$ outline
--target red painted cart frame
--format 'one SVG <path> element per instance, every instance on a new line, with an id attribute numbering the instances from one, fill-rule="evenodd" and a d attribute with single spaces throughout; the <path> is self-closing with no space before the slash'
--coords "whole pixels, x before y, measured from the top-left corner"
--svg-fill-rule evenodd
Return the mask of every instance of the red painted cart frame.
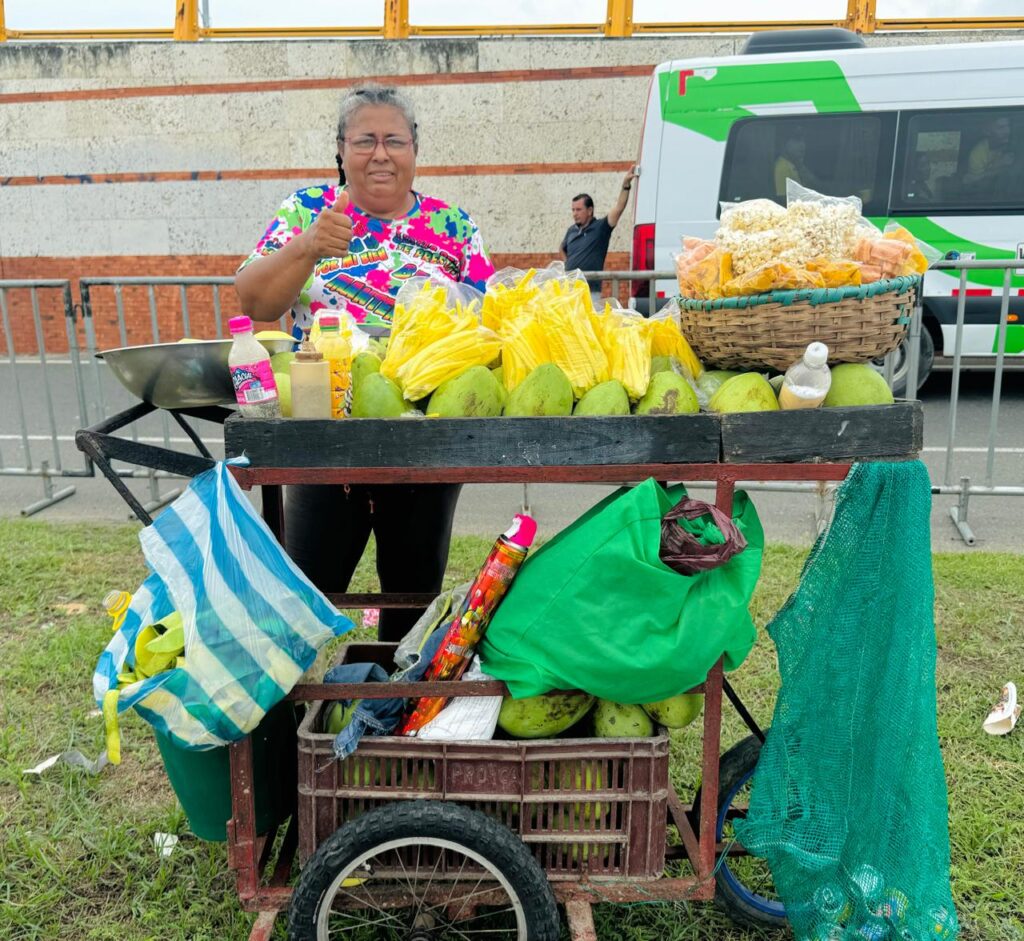
<path id="1" fill-rule="evenodd" d="M 726 512 L 731 512 L 736 483 L 743 481 L 841 481 L 852 465 L 848 461 L 831 463 L 643 464 L 535 466 L 437 467 L 232 467 L 243 488 L 262 487 L 264 517 L 279 539 L 283 533 L 282 485 L 302 483 L 336 484 L 395 483 L 612 483 L 649 478 L 689 482 L 714 482 L 716 489 L 715 503 Z M 716 860 L 721 848 L 716 843 L 723 671 L 719 662 L 699 688 L 705 694 L 700 819 L 699 833 L 693 831 L 687 807 L 669 785 L 668 817 L 678 830 L 683 846 L 668 848 L 668 857 L 686 856 L 695 874 L 640 883 L 622 882 L 562 882 L 552 885 L 556 898 L 564 905 L 574 941 L 596 941 L 590 905 L 599 902 L 673 901 L 714 898 Z M 227 827 L 229 864 L 236 874 L 237 890 L 243 908 L 258 913 L 249 941 L 269 941 L 277 913 L 287 907 L 292 892 L 288 884 L 298 837 L 296 817 L 292 817 L 273 870 L 267 870 L 278 833 L 256 834 L 252 741 L 247 738 L 231 746 L 232 817 Z M 299 701 L 405 696 L 441 695 L 449 691 L 444 683 L 389 684 L 382 694 L 379 684 L 299 685 L 288 697 Z M 341 594 L 328 596 L 341 608 L 425 606 L 431 597 L 420 595 Z M 460 683 L 460 696 L 504 694 L 504 683 Z"/>

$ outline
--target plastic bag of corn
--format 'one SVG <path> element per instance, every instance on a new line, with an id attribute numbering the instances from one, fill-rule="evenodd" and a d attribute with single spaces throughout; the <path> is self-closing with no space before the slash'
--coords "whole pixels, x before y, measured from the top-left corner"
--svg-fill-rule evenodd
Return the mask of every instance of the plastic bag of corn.
<path id="1" fill-rule="evenodd" d="M 508 391 L 512 391 L 535 367 L 552 361 L 545 328 L 535 313 L 528 313 L 513 321 L 506 321 L 502 338 L 501 352 L 504 384 Z"/>
<path id="2" fill-rule="evenodd" d="M 470 317 L 471 324 L 446 335 L 421 348 L 398 368 L 395 380 L 400 387 L 406 400 L 417 401 L 432 393 L 441 383 L 462 373 L 471 367 L 479 365 L 488 366 L 497 359 L 501 351 L 501 343 L 496 334 L 479 325 Z"/>
<path id="3" fill-rule="evenodd" d="M 645 322 L 651 337 L 651 356 L 668 356 L 675 357 L 683 368 L 689 371 L 692 378 L 699 378 L 704 368 L 681 331 L 679 306 L 676 300 L 672 299 L 659 311 Z"/>
<path id="4" fill-rule="evenodd" d="M 643 317 L 638 313 L 606 304 L 604 313 L 600 318 L 600 338 L 608 360 L 610 378 L 617 380 L 624 386 L 631 400 L 636 401 L 644 395 L 650 382 L 651 358 L 651 334 Z"/>
<path id="5" fill-rule="evenodd" d="M 596 385 L 609 379 L 607 357 L 595 332 L 591 314 L 592 306 L 586 282 L 554 279 L 543 285 L 538 298 L 539 312 L 538 317 L 546 335 L 551 362 L 559 366 L 568 378 L 577 399 Z"/>

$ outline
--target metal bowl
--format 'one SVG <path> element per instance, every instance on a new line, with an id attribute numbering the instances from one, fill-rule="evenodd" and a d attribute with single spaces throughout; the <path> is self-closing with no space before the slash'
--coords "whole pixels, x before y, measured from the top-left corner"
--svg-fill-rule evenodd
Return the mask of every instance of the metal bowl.
<path id="1" fill-rule="evenodd" d="M 232 343 L 230 339 L 177 343 L 163 343 L 107 350 L 95 354 L 107 363 L 115 377 L 135 396 L 158 407 L 171 409 L 235 403 L 235 399 L 228 366 L 228 356 Z"/>

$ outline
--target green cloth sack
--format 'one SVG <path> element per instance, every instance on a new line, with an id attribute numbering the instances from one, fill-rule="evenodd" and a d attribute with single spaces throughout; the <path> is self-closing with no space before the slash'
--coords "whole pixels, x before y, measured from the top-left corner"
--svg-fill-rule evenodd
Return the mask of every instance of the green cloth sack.
<path id="1" fill-rule="evenodd" d="M 483 670 L 506 683 L 515 699 L 538 695 L 553 689 L 581 689 L 596 696 L 621 703 L 648 703 L 679 694 L 702 682 L 713 665 L 724 653 L 726 670 L 740 666 L 757 637 L 748 607 L 760 570 L 765 537 L 756 510 L 744 491 L 735 493 L 733 519 L 749 545 L 721 566 L 690 576 L 681 575 L 660 560 L 662 517 L 687 494 L 681 485 L 666 490 L 650 478 L 639 486 L 619 489 L 572 524 L 527 559 L 494 616 L 480 648 Z M 721 540 L 721 530 L 707 517 L 686 523 L 686 529 L 707 544 Z"/>

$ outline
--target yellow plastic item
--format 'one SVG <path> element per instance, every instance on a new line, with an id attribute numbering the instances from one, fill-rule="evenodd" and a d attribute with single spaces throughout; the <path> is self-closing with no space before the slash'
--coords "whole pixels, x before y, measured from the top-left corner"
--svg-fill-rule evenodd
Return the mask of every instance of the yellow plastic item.
<path id="1" fill-rule="evenodd" d="M 608 357 L 596 336 L 589 314 L 583 305 L 584 301 L 573 294 L 554 298 L 550 304 L 542 308 L 539 319 L 548 343 L 549 358 L 565 375 L 572 387 L 572 398 L 579 398 L 599 384 L 608 380 Z M 590 304 L 589 294 L 585 303 Z"/>
<path id="2" fill-rule="evenodd" d="M 624 314 L 606 307 L 602 335 L 602 342 L 609 366 L 609 377 L 622 383 L 631 400 L 636 401 L 644 395 L 650 382 L 652 336 L 641 315 Z"/>
<path id="3" fill-rule="evenodd" d="M 351 383 L 351 362 L 352 356 L 350 335 L 339 330 L 322 330 L 314 346 L 328 363 L 331 389 L 331 417 L 337 419 L 345 417 L 348 413 Z"/>
<path id="4" fill-rule="evenodd" d="M 929 264 L 928 260 L 921 251 L 917 241 L 911 233 L 901 226 L 887 230 L 883 235 L 883 239 L 896 240 L 906 243 L 912 247 L 899 272 L 900 275 L 923 274 L 927 271 Z"/>
<path id="5" fill-rule="evenodd" d="M 113 689 L 107 691 L 104 696 L 102 710 L 103 714 L 106 739 L 106 750 L 108 759 L 111 764 L 118 765 L 121 761 L 121 754 L 117 707 L 119 695 L 119 690 Z"/>
<path id="6" fill-rule="evenodd" d="M 516 388 L 534 368 L 542 364 L 552 362 L 551 356 L 544 327 L 535 315 L 528 315 L 506 326 L 506 332 L 502 344 L 502 374 L 505 387 L 510 392 Z"/>
<path id="7" fill-rule="evenodd" d="M 537 271 L 531 268 L 512 286 L 502 283 L 491 285 L 484 296 L 482 304 L 482 324 L 504 338 L 507 330 L 526 312 L 531 309 L 539 292 L 539 287 L 532 282 Z"/>
<path id="8" fill-rule="evenodd" d="M 493 362 L 501 353 L 501 342 L 493 332 L 475 325 L 472 329 L 462 329 L 436 340 L 418 351 L 397 370 L 396 379 L 407 401 L 416 401 L 429 395 L 444 381 L 459 375 L 470 367 L 479 365 L 486 366 Z"/>
<path id="9" fill-rule="evenodd" d="M 645 322 L 651 338 L 651 356 L 666 356 L 675 357 L 683 367 L 689 371 L 692 378 L 699 378 L 703 371 L 703 366 L 683 335 L 678 321 L 674 316 L 657 314 Z"/>

